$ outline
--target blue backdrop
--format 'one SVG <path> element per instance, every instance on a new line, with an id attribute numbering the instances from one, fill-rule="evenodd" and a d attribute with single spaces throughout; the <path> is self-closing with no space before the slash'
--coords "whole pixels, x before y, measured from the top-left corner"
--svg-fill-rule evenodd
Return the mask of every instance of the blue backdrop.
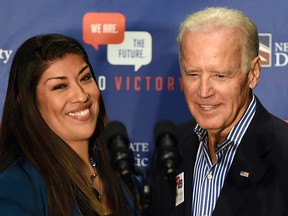
<path id="1" fill-rule="evenodd" d="M 170 119 L 176 124 L 192 117 L 186 106 L 179 79 L 180 75 L 178 60 L 176 38 L 179 24 L 191 13 L 209 6 L 225 6 L 240 9 L 253 19 L 258 27 L 260 39 L 261 57 L 263 64 L 260 83 L 255 92 L 267 109 L 283 120 L 288 120 L 287 104 L 288 86 L 288 32 L 287 25 L 288 15 L 287 11 L 288 5 L 287 0 L 268 1 L 258 0 L 251 1 L 231 0 L 147 0 L 143 1 L 135 0 L 40 0 L 0 0 L 0 110 L 1 114 L 6 91 L 8 75 L 14 53 L 21 43 L 29 37 L 44 33 L 62 33 L 78 39 L 84 46 L 89 54 L 90 60 L 97 76 L 100 88 L 103 94 L 110 120 L 120 120 L 125 124 L 131 142 L 130 147 L 135 151 L 135 164 L 144 169 L 150 165 L 150 157 L 154 147 L 153 134 L 154 125 L 161 119 Z"/>

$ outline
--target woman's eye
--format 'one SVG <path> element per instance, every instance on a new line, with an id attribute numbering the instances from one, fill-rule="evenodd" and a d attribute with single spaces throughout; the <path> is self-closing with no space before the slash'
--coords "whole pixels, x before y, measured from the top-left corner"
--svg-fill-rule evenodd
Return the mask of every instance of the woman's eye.
<path id="1" fill-rule="evenodd" d="M 57 84 L 59 85 L 55 85 L 52 89 L 53 90 L 58 90 L 63 89 L 67 86 L 64 84 Z"/>
<path id="2" fill-rule="evenodd" d="M 92 74 L 88 73 L 90 74 L 85 75 L 81 80 L 84 81 L 90 80 L 92 78 Z"/>

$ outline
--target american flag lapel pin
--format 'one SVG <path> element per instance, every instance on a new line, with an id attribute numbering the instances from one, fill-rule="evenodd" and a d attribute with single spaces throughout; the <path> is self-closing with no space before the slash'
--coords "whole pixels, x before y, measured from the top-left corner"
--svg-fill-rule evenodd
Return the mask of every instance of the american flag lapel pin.
<path id="1" fill-rule="evenodd" d="M 244 171 L 240 171 L 240 176 L 248 178 L 249 176 L 249 172 Z"/>

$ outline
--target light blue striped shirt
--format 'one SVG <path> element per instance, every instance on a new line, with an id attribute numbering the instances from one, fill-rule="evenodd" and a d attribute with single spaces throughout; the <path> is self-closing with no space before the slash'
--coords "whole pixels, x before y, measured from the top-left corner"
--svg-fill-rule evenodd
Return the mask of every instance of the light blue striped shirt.
<path id="1" fill-rule="evenodd" d="M 238 146 L 240 142 L 256 111 L 256 100 L 253 94 L 252 100 L 249 106 L 241 120 L 232 129 L 225 140 L 220 143 L 216 148 L 217 162 L 213 165 L 210 160 L 208 153 L 207 136 L 207 131 L 203 129 L 197 124 L 194 130 L 198 136 L 200 143 L 197 154 L 196 162 L 194 167 L 193 184 L 193 192 L 192 207 L 191 211 L 193 216 L 211 216 L 214 209 L 222 187 L 224 183 L 227 174 L 229 170 Z"/>

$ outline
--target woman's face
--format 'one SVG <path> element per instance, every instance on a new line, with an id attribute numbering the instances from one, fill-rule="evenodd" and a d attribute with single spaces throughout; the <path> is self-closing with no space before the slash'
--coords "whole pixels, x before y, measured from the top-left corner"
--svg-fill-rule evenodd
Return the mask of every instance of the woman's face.
<path id="1" fill-rule="evenodd" d="M 37 96 L 38 108 L 43 118 L 50 128 L 62 139 L 70 146 L 74 149 L 73 146 L 80 142 L 88 143 L 89 139 L 92 135 L 95 129 L 99 112 L 99 104 L 100 92 L 92 75 L 89 67 L 82 57 L 74 54 L 67 54 L 64 58 L 54 61 L 42 75 L 37 86 L 36 92 Z"/>

